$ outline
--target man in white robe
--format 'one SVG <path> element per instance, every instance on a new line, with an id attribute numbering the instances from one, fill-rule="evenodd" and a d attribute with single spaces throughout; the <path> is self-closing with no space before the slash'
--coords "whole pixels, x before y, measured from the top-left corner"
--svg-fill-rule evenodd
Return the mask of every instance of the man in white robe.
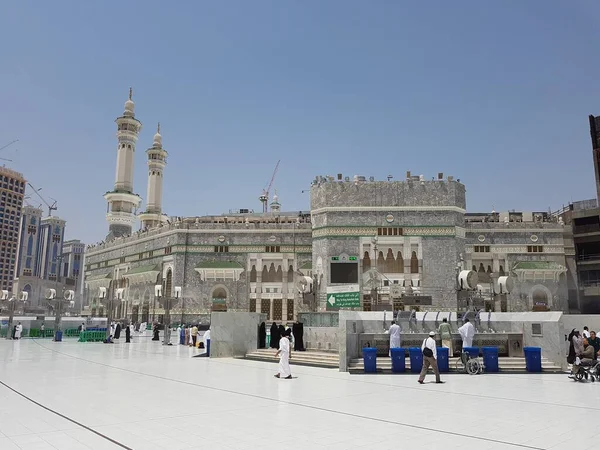
<path id="1" fill-rule="evenodd" d="M 22 333 L 23 327 L 21 323 L 22 322 L 18 322 L 18 325 L 16 326 L 15 335 L 15 339 L 20 339 Z"/>
<path id="2" fill-rule="evenodd" d="M 279 372 L 274 376 L 277 378 L 292 379 L 291 370 L 289 362 L 290 345 L 289 336 L 292 330 L 287 330 L 285 335 L 281 337 L 279 344 L 279 349 L 276 355 L 280 357 L 279 366 Z"/>
<path id="3" fill-rule="evenodd" d="M 469 319 L 464 319 L 464 323 L 458 330 L 459 333 L 462 339 L 462 343 L 463 349 L 466 347 L 472 347 L 473 340 L 475 333 L 475 329 L 473 325 L 469 321 Z"/>
<path id="4" fill-rule="evenodd" d="M 401 329 L 399 325 L 394 321 L 392 321 L 392 323 L 388 331 L 390 338 L 390 357 L 391 355 L 391 349 L 394 348 L 400 348 L 401 346 Z"/>

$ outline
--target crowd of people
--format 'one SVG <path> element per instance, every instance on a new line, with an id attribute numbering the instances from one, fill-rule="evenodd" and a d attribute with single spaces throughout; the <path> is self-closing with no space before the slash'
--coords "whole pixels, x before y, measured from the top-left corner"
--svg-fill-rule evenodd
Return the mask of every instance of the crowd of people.
<path id="1" fill-rule="evenodd" d="M 446 318 L 444 318 L 438 328 L 437 333 L 434 331 L 429 332 L 429 336 L 423 340 L 421 347 L 423 355 L 423 366 L 417 381 L 422 385 L 430 366 L 433 371 L 436 378 L 436 383 L 442 383 L 437 362 L 437 352 L 436 333 L 440 336 L 443 348 L 448 348 L 449 355 L 453 355 L 452 331 L 451 327 Z M 462 348 L 472 347 L 473 341 L 475 334 L 475 328 L 468 318 L 465 318 L 462 326 L 457 330 L 462 339 Z M 390 341 L 390 357 L 392 348 L 401 348 L 401 327 L 393 320 L 390 327 L 387 331 Z"/>
<path id="2" fill-rule="evenodd" d="M 597 361 L 600 354 L 600 340 L 595 331 L 590 331 L 588 327 L 584 325 L 583 332 L 573 329 L 568 336 L 569 348 L 567 356 L 567 363 L 572 366 L 570 377 L 573 378 L 585 366 L 592 366 L 595 361 Z M 587 378 L 587 372 L 583 375 Z"/>

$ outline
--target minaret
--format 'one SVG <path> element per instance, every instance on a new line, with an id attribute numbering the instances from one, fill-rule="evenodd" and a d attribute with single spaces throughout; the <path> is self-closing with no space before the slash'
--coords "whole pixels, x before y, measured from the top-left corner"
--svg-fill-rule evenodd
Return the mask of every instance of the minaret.
<path id="1" fill-rule="evenodd" d="M 147 206 L 145 211 L 138 216 L 142 222 L 142 228 L 151 228 L 160 224 L 163 219 L 162 212 L 162 194 L 164 170 L 167 163 L 168 152 L 162 148 L 162 137 L 160 133 L 160 122 L 153 140 L 153 146 L 146 151 L 148 159 L 148 176 L 147 199 Z"/>
<path id="2" fill-rule="evenodd" d="M 281 207 L 281 205 L 278 200 L 278 196 L 276 191 L 272 201 L 270 205 L 270 209 L 271 213 L 276 214 L 274 215 L 279 215 Z"/>
<path id="3" fill-rule="evenodd" d="M 125 104 L 124 114 L 116 119 L 118 144 L 117 153 L 116 178 L 113 191 L 107 192 L 104 196 L 108 203 L 107 220 L 109 224 L 109 232 L 107 241 L 121 236 L 131 234 L 133 225 L 136 219 L 135 210 L 141 203 L 141 198 L 133 192 L 134 155 L 136 143 L 142 126 L 141 122 L 134 117 L 134 103 L 132 99 L 132 91 L 130 87 L 129 98 Z"/>

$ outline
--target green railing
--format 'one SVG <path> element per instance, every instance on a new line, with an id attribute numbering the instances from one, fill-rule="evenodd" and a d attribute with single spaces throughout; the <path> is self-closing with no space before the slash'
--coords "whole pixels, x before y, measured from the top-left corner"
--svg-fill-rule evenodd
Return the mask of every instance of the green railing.
<path id="1" fill-rule="evenodd" d="M 79 333 L 79 338 L 78 342 L 103 342 L 106 338 L 106 332 L 104 331 L 86 331 Z"/>

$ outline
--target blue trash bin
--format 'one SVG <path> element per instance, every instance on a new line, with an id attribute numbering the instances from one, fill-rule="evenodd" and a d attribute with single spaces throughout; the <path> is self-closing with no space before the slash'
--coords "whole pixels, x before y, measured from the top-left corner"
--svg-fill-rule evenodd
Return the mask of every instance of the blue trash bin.
<path id="1" fill-rule="evenodd" d="M 57 342 L 61 342 L 62 340 L 63 332 L 61 331 L 56 331 L 55 337 L 55 341 Z"/>
<path id="2" fill-rule="evenodd" d="M 525 358 L 526 366 L 526 370 L 529 372 L 542 372 L 541 357 L 541 348 L 537 347 L 524 347 L 523 349 Z"/>
<path id="3" fill-rule="evenodd" d="M 449 372 L 449 349 L 445 347 L 437 347 L 437 362 L 438 368 L 441 373 L 445 373 Z"/>
<path id="4" fill-rule="evenodd" d="M 417 347 L 412 347 L 414 348 L 409 348 L 410 363 L 411 367 L 410 366 L 411 373 L 420 373 L 423 365 L 423 356 L 421 348 Z"/>
<path id="5" fill-rule="evenodd" d="M 376 373 L 377 369 L 376 359 L 377 357 L 377 348 L 372 348 L 367 347 L 363 348 L 363 352 L 364 370 L 365 373 Z"/>
<path id="6" fill-rule="evenodd" d="M 393 373 L 404 373 L 406 368 L 405 367 L 405 362 L 406 352 L 404 348 L 391 348 L 390 351 L 391 354 L 392 370 Z"/>
<path id="7" fill-rule="evenodd" d="M 210 351 L 211 339 L 207 339 L 206 352 L 206 356 L 209 357 L 210 357 Z"/>
<path id="8" fill-rule="evenodd" d="M 469 354 L 471 358 L 478 358 L 479 356 L 479 347 L 463 347 L 463 352 L 465 352 Z"/>
<path id="9" fill-rule="evenodd" d="M 498 351 L 498 347 L 482 347 L 483 358 L 484 366 L 486 372 L 499 372 Z"/>

